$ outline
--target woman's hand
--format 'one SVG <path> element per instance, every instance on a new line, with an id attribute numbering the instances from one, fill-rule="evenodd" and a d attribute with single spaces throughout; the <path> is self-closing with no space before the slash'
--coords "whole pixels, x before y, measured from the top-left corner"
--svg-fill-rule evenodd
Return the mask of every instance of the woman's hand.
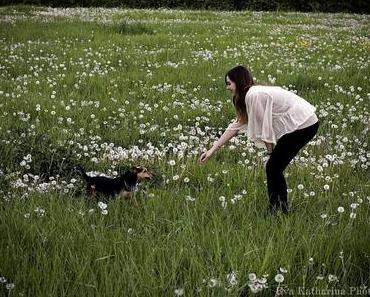
<path id="1" fill-rule="evenodd" d="M 199 162 L 202 163 L 204 163 L 213 155 L 213 151 L 211 150 L 209 150 L 201 154 L 200 159 L 199 157 Z"/>
<path id="2" fill-rule="evenodd" d="M 207 151 L 202 153 L 199 159 L 200 164 L 201 163 L 204 163 L 220 148 L 225 144 L 232 138 L 238 134 L 238 129 L 226 129 L 225 131 L 218 140 L 218 141 L 214 143 L 212 147 Z"/>

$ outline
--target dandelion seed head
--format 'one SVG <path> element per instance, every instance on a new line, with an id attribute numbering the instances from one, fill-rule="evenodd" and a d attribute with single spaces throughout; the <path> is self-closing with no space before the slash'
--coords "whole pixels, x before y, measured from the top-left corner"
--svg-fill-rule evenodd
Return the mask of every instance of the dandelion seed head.
<path id="1" fill-rule="evenodd" d="M 250 281 L 253 281 L 257 279 L 257 277 L 255 273 L 249 273 L 248 277 Z"/>
<path id="2" fill-rule="evenodd" d="M 175 292 L 175 296 L 183 296 L 184 294 L 184 289 L 180 288 L 179 289 L 175 289 L 174 294 Z"/>
<path id="3" fill-rule="evenodd" d="M 237 285 L 238 281 L 237 280 L 237 272 L 231 271 L 233 272 L 231 272 L 228 274 L 227 274 L 226 278 L 228 282 L 231 286 L 233 286 Z"/>
<path id="4" fill-rule="evenodd" d="M 331 282 L 337 282 L 338 281 L 338 277 L 332 274 L 329 274 L 328 277 L 328 281 Z"/>
<path id="5" fill-rule="evenodd" d="M 285 273 L 289 272 L 288 271 L 286 268 L 282 267 L 279 268 L 280 272 Z"/>
<path id="6" fill-rule="evenodd" d="M 211 288 L 213 288 L 219 285 L 219 281 L 217 279 L 213 278 L 211 278 L 208 283 L 208 286 Z"/>
<path id="7" fill-rule="evenodd" d="M 284 276 L 281 274 L 277 274 L 275 277 L 275 281 L 279 283 L 282 283 L 284 280 Z"/>
<path id="8" fill-rule="evenodd" d="M 352 210 L 353 208 L 353 210 L 357 208 L 359 205 L 358 203 L 352 203 L 350 206 Z"/>
<path id="9" fill-rule="evenodd" d="M 98 202 L 98 207 L 102 210 L 103 210 L 107 209 L 107 204 L 101 201 Z"/>
<path id="10" fill-rule="evenodd" d="M 344 212 L 344 208 L 342 207 L 338 207 L 338 210 L 337 208 L 338 213 L 343 213 Z"/>
<path id="11" fill-rule="evenodd" d="M 14 283 L 7 283 L 5 286 L 7 290 L 11 290 L 14 289 L 15 286 Z"/>

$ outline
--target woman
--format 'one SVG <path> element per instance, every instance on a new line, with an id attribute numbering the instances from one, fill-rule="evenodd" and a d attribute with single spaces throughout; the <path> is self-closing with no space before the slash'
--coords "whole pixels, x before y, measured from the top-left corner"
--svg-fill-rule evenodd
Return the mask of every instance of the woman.
<path id="1" fill-rule="evenodd" d="M 269 210 L 273 213 L 280 208 L 284 213 L 288 213 L 287 186 L 283 173 L 288 164 L 297 154 L 316 134 L 319 126 L 318 118 L 315 114 L 315 107 L 302 98 L 291 92 L 276 86 L 263 86 L 254 84 L 252 73 L 242 65 L 229 70 L 225 76 L 226 87 L 232 94 L 237 117 L 235 121 L 228 126 L 226 130 L 214 145 L 206 152 L 201 155 L 199 161 L 204 163 L 221 147 L 242 130 L 246 130 L 249 138 L 259 147 L 266 148 L 266 153 L 269 158 L 266 164 L 267 188 L 270 203 Z"/>

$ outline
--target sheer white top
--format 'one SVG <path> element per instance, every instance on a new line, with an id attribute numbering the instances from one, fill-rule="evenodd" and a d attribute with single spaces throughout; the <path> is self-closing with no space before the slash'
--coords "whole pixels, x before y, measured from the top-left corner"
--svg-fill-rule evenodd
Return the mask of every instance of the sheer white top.
<path id="1" fill-rule="evenodd" d="M 236 130 L 239 132 L 247 132 L 248 138 L 255 143 L 257 147 L 265 147 L 264 142 L 276 144 L 279 139 L 284 135 L 292 132 L 296 130 L 305 128 L 319 121 L 315 113 L 316 108 L 301 97 L 289 91 L 277 86 L 252 86 L 248 91 L 245 98 L 248 118 L 248 123 L 244 124 L 240 123 L 236 120 L 229 125 L 227 129 Z"/>

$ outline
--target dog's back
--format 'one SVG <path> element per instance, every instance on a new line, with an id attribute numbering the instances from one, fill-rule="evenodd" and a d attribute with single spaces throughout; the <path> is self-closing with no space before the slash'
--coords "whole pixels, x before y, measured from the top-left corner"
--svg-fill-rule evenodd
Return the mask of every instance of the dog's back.
<path id="1" fill-rule="evenodd" d="M 86 182 L 86 192 L 89 197 L 94 197 L 98 195 L 110 196 L 114 196 L 120 193 L 125 188 L 126 184 L 125 180 L 125 176 L 121 176 L 116 178 L 112 178 L 103 176 L 96 176 L 92 177 L 87 175 L 85 171 L 80 165 L 76 166 L 79 171 Z"/>
<path id="2" fill-rule="evenodd" d="M 152 175 L 146 168 L 142 167 L 134 167 L 127 171 L 122 175 L 118 177 L 114 178 L 99 176 L 92 177 L 87 175 L 85 171 L 80 165 L 76 166 L 79 171 L 86 182 L 86 190 L 87 194 L 90 198 L 94 198 L 100 195 L 113 197 L 114 196 L 119 195 L 123 192 L 133 192 L 137 186 L 138 180 L 151 179 Z"/>
<path id="3" fill-rule="evenodd" d="M 114 196 L 120 193 L 121 191 L 125 186 L 125 182 L 119 177 L 115 178 L 111 178 L 102 176 L 97 176 L 95 177 L 90 177 L 88 181 L 87 182 L 87 187 L 91 187 L 95 190 L 97 194 L 101 194 L 109 196 Z"/>

